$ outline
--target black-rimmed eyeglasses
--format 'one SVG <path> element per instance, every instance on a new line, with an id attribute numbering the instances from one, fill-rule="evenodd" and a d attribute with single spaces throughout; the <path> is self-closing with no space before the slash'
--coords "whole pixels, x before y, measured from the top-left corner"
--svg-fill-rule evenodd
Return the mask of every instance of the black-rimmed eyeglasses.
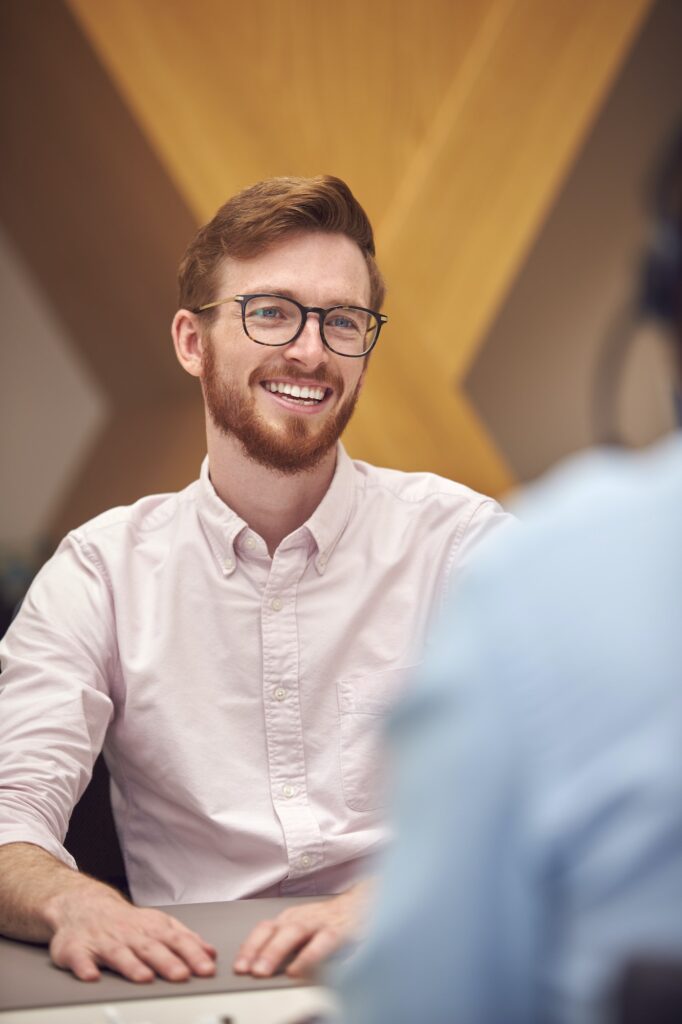
<path id="1" fill-rule="evenodd" d="M 384 315 L 363 307 L 346 305 L 339 305 L 327 308 L 305 306 L 291 298 L 279 295 L 259 293 L 236 295 L 203 305 L 192 312 L 198 313 L 234 301 L 240 305 L 244 332 L 251 340 L 259 344 L 269 346 L 283 346 L 294 342 L 303 332 L 309 313 L 318 314 L 321 339 L 326 347 L 336 354 L 353 358 L 365 356 L 372 350 L 378 339 L 381 328 L 388 318 Z"/>

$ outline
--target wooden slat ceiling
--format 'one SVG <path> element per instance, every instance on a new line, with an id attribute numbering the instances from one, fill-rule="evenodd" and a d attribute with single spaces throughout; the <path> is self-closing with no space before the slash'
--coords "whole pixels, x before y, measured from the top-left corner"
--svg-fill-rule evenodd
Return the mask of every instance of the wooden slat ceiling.
<path id="1" fill-rule="evenodd" d="M 464 377 L 502 300 L 512 284 L 647 12 L 649 0 L 381 0 L 253 0 L 248 6 L 227 0 L 69 0 L 67 6 L 178 198 L 198 225 L 237 188 L 269 175 L 335 173 L 348 180 L 376 225 L 379 261 L 390 283 L 386 310 L 392 320 L 374 357 L 362 401 L 345 438 L 352 455 L 401 468 L 434 470 L 495 494 L 512 484 L 511 473 L 467 397 Z M 129 188 L 122 166 L 119 205 Z M 151 190 L 147 200 L 152 208 L 158 199 Z"/>

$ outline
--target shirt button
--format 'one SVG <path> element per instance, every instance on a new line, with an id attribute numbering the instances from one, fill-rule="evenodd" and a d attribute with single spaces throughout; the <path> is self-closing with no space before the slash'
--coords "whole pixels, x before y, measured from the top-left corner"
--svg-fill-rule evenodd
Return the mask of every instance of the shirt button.
<path id="1" fill-rule="evenodd" d="M 271 607 L 274 611 L 278 611 L 282 609 L 283 604 L 282 600 L 278 597 L 274 597 L 271 602 Z"/>
<path id="2" fill-rule="evenodd" d="M 306 868 L 310 867 L 312 861 L 310 855 L 304 854 L 301 858 L 301 863 L 302 867 Z"/>
<path id="3" fill-rule="evenodd" d="M 327 561 L 327 556 L 323 554 L 321 554 L 318 558 L 317 563 L 320 568 L 322 568 L 326 565 Z"/>
<path id="4" fill-rule="evenodd" d="M 295 796 L 296 792 L 296 788 L 289 784 L 285 784 L 282 788 L 282 793 L 287 799 Z"/>
<path id="5" fill-rule="evenodd" d="M 245 546 L 250 550 L 255 549 L 256 541 L 250 534 L 245 541 Z"/>
<path id="6" fill-rule="evenodd" d="M 223 564 L 223 567 L 226 572 L 232 571 L 234 567 L 234 561 L 230 558 L 226 558 Z"/>
<path id="7" fill-rule="evenodd" d="M 274 695 L 277 701 L 284 701 L 287 695 L 287 690 L 281 687 L 277 687 L 274 692 Z"/>

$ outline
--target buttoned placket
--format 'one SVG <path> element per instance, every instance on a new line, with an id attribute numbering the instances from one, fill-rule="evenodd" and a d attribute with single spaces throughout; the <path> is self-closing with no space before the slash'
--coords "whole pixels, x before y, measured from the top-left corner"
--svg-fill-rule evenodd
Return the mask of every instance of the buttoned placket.
<path id="1" fill-rule="evenodd" d="M 286 545 L 275 552 L 262 598 L 261 620 L 264 710 L 272 802 L 282 828 L 288 856 L 289 874 L 280 887 L 283 894 L 315 894 L 315 888 L 309 877 L 310 873 L 323 866 L 323 842 L 319 826 L 312 812 L 308 798 L 299 689 L 300 657 L 296 611 L 297 591 L 310 557 L 310 541 L 302 534 L 296 543 L 291 537 Z"/>

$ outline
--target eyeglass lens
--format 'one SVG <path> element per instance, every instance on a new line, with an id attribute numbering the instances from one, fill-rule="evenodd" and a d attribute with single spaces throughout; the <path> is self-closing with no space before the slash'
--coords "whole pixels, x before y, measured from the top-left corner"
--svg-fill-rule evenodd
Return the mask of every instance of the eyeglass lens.
<path id="1" fill-rule="evenodd" d="M 293 340 L 299 330 L 304 315 L 297 305 L 285 298 L 273 296 L 258 296 L 248 300 L 244 306 L 244 320 L 249 338 L 262 344 L 283 345 Z M 330 310 L 325 316 L 322 327 L 326 343 L 337 353 L 347 355 L 359 355 L 371 348 L 378 326 L 377 318 L 372 314 L 357 307 L 339 306 Z"/>

